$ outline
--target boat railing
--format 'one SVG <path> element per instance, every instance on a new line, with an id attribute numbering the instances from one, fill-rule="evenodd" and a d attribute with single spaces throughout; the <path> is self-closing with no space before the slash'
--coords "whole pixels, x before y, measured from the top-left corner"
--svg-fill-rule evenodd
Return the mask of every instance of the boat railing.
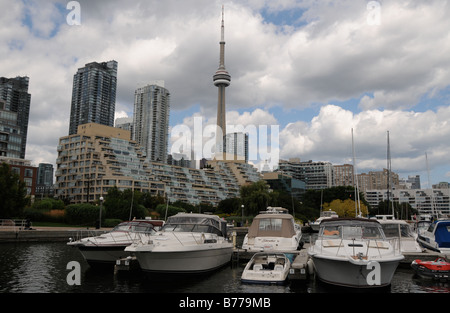
<path id="1" fill-rule="evenodd" d="M 188 238 L 192 237 L 192 238 L 196 244 L 201 245 L 201 244 L 217 242 L 219 237 L 217 234 L 211 233 L 206 233 L 190 232 L 190 237 L 181 237 L 177 236 L 176 232 L 172 232 L 172 233 L 179 243 L 183 246 L 188 243 L 192 243 L 192 241 L 191 240 L 183 239 L 184 238 Z"/>
<path id="2" fill-rule="evenodd" d="M 85 238 L 94 237 L 98 236 L 107 232 L 108 231 L 104 231 L 100 233 L 99 232 L 98 230 L 82 229 L 78 230 L 77 230 L 75 234 L 75 238 L 71 238 L 71 240 L 76 241 L 78 241 Z"/>
<path id="3" fill-rule="evenodd" d="M 356 238 L 352 238 L 352 243 L 347 246 L 352 247 L 352 253 L 351 257 L 355 258 L 357 257 L 363 259 L 368 257 L 369 253 L 369 248 L 376 248 L 380 257 L 382 256 L 382 250 L 389 248 L 383 244 L 387 241 L 392 247 L 393 251 L 395 255 L 401 254 L 401 247 L 399 238 L 393 238 L 392 240 L 378 239 L 365 238 L 357 239 L 358 243 L 355 243 Z M 325 246 L 328 247 L 333 247 L 337 248 L 335 256 L 346 256 L 346 252 L 345 248 L 343 254 L 338 254 L 342 251 L 341 248 L 345 247 L 344 242 L 344 238 L 328 238 L 322 236 L 315 240 L 321 240 L 320 249 L 320 253 L 322 253 Z M 366 249 L 365 254 L 360 252 L 356 253 L 355 248 L 365 246 L 359 242 L 366 242 Z M 315 242 L 311 244 L 315 248 Z"/>

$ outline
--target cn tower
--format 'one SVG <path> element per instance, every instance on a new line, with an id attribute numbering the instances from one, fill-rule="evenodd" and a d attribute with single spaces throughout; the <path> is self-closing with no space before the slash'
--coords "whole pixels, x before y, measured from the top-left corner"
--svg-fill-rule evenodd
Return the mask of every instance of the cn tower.
<path id="1" fill-rule="evenodd" d="M 217 121 L 217 125 L 218 131 L 216 134 L 216 149 L 221 149 L 216 152 L 224 152 L 223 138 L 226 134 L 226 118 L 225 95 L 225 88 L 229 86 L 231 81 L 231 77 L 225 67 L 225 42 L 224 35 L 225 31 L 224 22 L 224 8 L 222 5 L 222 19 L 221 30 L 220 53 L 220 64 L 218 69 L 213 77 L 214 84 L 218 89 L 218 100 Z M 219 138 L 219 134 L 223 134 L 221 138 Z"/>

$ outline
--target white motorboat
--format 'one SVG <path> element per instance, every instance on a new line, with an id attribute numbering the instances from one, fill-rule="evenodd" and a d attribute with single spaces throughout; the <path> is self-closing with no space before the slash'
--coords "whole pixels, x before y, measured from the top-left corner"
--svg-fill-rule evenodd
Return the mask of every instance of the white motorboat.
<path id="1" fill-rule="evenodd" d="M 393 215 L 376 215 L 376 218 L 382 226 L 385 236 L 391 243 L 395 247 L 400 247 L 400 251 L 403 253 L 417 253 L 424 252 L 420 245 L 417 241 L 417 234 L 412 231 L 410 224 L 403 220 L 399 220 L 395 219 Z"/>
<path id="2" fill-rule="evenodd" d="M 399 262 L 405 258 L 400 252 L 394 248 L 386 238 L 379 222 L 373 219 L 355 218 L 334 218 L 322 220 L 317 240 L 308 250 L 308 255 L 312 258 L 316 274 L 321 281 L 336 285 L 357 288 L 365 288 L 389 286 Z"/>
<path id="3" fill-rule="evenodd" d="M 431 224 L 427 230 L 423 232 L 418 234 L 418 241 L 424 248 L 441 253 L 450 254 L 450 220 L 437 220 Z"/>
<path id="4" fill-rule="evenodd" d="M 269 284 L 281 284 L 286 283 L 289 272 L 291 263 L 288 257 L 282 253 L 256 253 L 247 264 L 242 274 L 241 279 L 242 283 Z"/>
<path id="5" fill-rule="evenodd" d="M 329 211 L 323 211 L 321 212 L 321 216 L 317 219 L 314 222 L 310 223 L 310 227 L 311 227 L 313 231 L 319 231 L 319 229 L 321 221 L 325 219 L 336 218 L 338 217 L 338 214 L 335 212 L 331 210 L 327 210 Z"/>
<path id="6" fill-rule="evenodd" d="M 301 239 L 302 237 L 301 226 L 295 222 L 293 216 L 287 213 L 287 209 L 268 207 L 267 211 L 261 212 L 254 219 L 247 233 L 244 238 L 242 249 L 252 252 L 263 252 L 271 251 L 286 252 L 299 250 L 302 245 Z"/>
<path id="7" fill-rule="evenodd" d="M 233 244 L 227 240 L 227 229 L 226 222 L 215 215 L 184 213 L 179 213 L 176 215 L 169 217 L 165 225 L 157 234 L 153 234 L 128 246 L 125 250 L 135 256 L 142 270 L 150 272 L 160 272 L 183 273 L 205 272 L 219 268 L 230 262 L 233 251 Z"/>
<path id="8" fill-rule="evenodd" d="M 116 260 L 130 256 L 130 252 L 125 252 L 124 249 L 145 234 L 150 234 L 155 233 L 159 228 L 163 226 L 164 221 L 158 220 L 135 220 L 121 223 L 115 227 L 112 231 L 106 233 L 99 236 L 86 237 L 75 241 L 71 240 L 67 244 L 67 245 L 78 248 L 85 259 L 90 265 L 107 264 L 114 265 Z"/>
<path id="9" fill-rule="evenodd" d="M 414 228 L 417 235 L 419 235 L 425 233 L 428 229 L 432 223 L 432 221 L 426 220 L 421 220 L 416 223 Z"/>

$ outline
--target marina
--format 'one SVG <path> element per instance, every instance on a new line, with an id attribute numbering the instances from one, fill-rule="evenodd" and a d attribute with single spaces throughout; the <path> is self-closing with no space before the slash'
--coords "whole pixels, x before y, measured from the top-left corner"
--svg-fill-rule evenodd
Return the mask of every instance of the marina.
<path id="1" fill-rule="evenodd" d="M 316 238 L 316 234 L 303 234 L 304 246 L 296 252 L 292 260 L 287 282 L 279 285 L 271 284 L 246 284 L 241 281 L 242 274 L 248 262 L 255 253 L 246 251 L 240 248 L 247 229 L 245 227 L 232 229 L 230 239 L 235 245 L 230 262 L 216 270 L 206 273 L 184 276 L 174 285 L 172 277 L 156 274 L 143 275 L 138 263 L 132 258 L 119 259 L 114 269 L 100 270 L 89 265 L 78 250 L 67 245 L 68 237 L 79 234 L 80 230 L 60 229 L 41 229 L 22 231 L 17 236 L 11 236 L 11 231 L 0 231 L 1 242 L 0 247 L 0 293 L 65 293 L 70 292 L 93 293 L 104 292 L 139 293 L 143 292 L 168 293 L 270 293 L 276 294 L 361 292 L 357 289 L 331 286 L 320 281 L 315 274 L 307 252 Z M 391 284 L 379 291 L 389 293 L 450 293 L 450 286 L 448 282 L 426 280 L 417 275 L 411 267 L 411 262 L 416 259 L 434 261 L 441 253 L 426 251 L 427 252 L 405 254 L 405 258 L 401 261 L 392 278 Z M 74 261 L 81 265 L 81 284 L 77 286 L 69 286 L 66 280 L 68 275 L 67 264 Z M 43 233 L 32 240 L 32 234 Z M 104 232 L 108 230 L 91 230 L 91 232 Z M 61 233 L 67 236 L 62 241 Z"/>

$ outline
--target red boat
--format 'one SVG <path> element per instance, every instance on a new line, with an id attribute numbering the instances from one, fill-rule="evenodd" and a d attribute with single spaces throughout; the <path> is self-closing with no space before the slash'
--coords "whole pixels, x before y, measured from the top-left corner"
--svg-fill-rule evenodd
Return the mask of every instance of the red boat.
<path id="1" fill-rule="evenodd" d="M 421 277 L 425 278 L 429 278 L 442 281 L 450 281 L 450 263 L 445 257 L 440 257 L 433 261 L 422 261 L 418 259 L 413 261 L 411 264 L 411 266 L 417 274 Z"/>

